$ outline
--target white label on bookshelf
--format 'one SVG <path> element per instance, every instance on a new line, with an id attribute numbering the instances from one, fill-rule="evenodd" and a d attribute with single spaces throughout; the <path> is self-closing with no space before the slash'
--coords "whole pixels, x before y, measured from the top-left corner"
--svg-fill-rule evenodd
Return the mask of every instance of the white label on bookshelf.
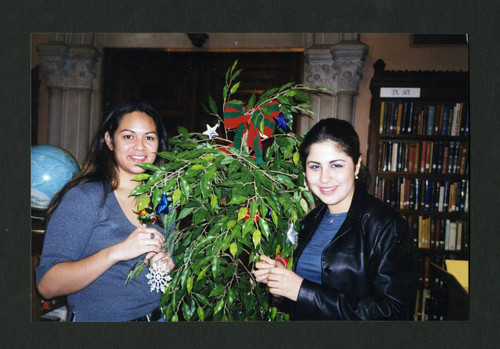
<path id="1" fill-rule="evenodd" d="M 419 88 L 412 88 L 390 87 L 381 87 L 380 90 L 380 97 L 383 98 L 420 98 L 420 93 L 421 89 Z"/>

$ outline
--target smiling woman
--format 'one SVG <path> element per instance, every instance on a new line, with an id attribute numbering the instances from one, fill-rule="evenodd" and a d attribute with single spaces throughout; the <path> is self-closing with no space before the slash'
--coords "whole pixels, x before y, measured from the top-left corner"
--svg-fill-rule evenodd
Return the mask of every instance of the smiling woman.
<path id="1" fill-rule="evenodd" d="M 319 122 L 307 133 L 301 146 L 300 153 L 309 189 L 323 203 L 306 215 L 298 236 L 298 244 L 294 254 L 293 270 L 287 269 L 279 262 L 262 255 L 256 266 L 256 280 L 267 284 L 276 304 L 280 310 L 290 313 L 293 320 L 410 320 L 411 308 L 416 290 L 416 277 L 407 223 L 401 216 L 385 204 L 367 193 L 364 184 L 360 183 L 361 157 L 358 137 L 352 125 L 345 121 L 337 119 L 324 119 Z"/>
<path id="2" fill-rule="evenodd" d="M 70 313 L 74 321 L 150 321 L 159 318 L 158 304 L 161 295 L 151 292 L 146 275 L 140 275 L 136 281 L 125 286 L 124 281 L 130 269 L 143 258 L 146 264 L 154 266 L 163 265 L 168 271 L 174 267 L 172 259 L 166 249 L 163 228 L 155 224 L 143 227 L 137 218 L 134 199 L 129 194 L 139 183 L 131 178 L 145 171 L 137 165 L 141 163 L 159 163 L 155 152 L 166 150 L 167 138 L 165 129 L 156 110 L 144 102 L 127 101 L 119 104 L 104 120 L 99 129 L 80 175 L 65 186 L 48 210 L 48 222 L 39 266 L 36 271 L 37 286 L 41 295 L 48 299 L 67 294 Z"/>

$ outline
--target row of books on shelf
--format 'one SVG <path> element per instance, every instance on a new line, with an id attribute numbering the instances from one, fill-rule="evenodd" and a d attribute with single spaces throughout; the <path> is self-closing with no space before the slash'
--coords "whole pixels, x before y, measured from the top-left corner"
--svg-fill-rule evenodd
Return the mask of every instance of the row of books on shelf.
<path id="1" fill-rule="evenodd" d="M 448 311 L 448 297 L 446 293 L 440 292 L 433 292 L 429 289 L 426 288 L 417 290 L 417 293 L 415 305 L 414 320 L 417 321 L 442 321 L 447 320 L 446 315 Z"/>
<path id="2" fill-rule="evenodd" d="M 377 166 L 379 171 L 387 171 L 417 173 L 465 174 L 469 174 L 469 164 L 468 147 L 466 143 L 455 141 L 426 141 L 404 142 L 385 141 L 380 144 L 379 149 L 378 162 Z"/>
<path id="3" fill-rule="evenodd" d="M 449 180 L 436 180 L 416 178 L 405 178 L 401 177 L 393 178 L 383 178 L 377 175 L 375 183 L 375 196 L 388 204 L 393 208 L 405 210 L 418 210 L 438 212 L 469 212 L 469 180 L 464 179 L 455 181 Z"/>
<path id="4" fill-rule="evenodd" d="M 426 105 L 422 105 L 415 101 L 410 100 L 406 101 L 381 101 L 379 134 L 414 135 L 469 136 L 469 113 L 467 105 L 462 102 L 452 104 L 446 103 L 441 103 Z"/>
<path id="5" fill-rule="evenodd" d="M 468 221 L 446 219 L 442 218 L 435 218 L 413 215 L 409 214 L 407 217 L 411 235 L 413 240 L 413 244 L 415 248 L 433 250 L 456 251 L 468 252 L 469 248 L 468 242 L 469 236 L 469 226 Z"/>
<path id="6" fill-rule="evenodd" d="M 419 254 L 417 258 L 419 285 L 416 297 L 414 316 L 414 321 L 438 321 L 449 320 L 449 295 L 447 281 L 443 279 L 443 275 L 437 272 L 437 270 L 431 266 L 431 263 L 445 269 L 445 260 L 450 259 L 459 259 L 456 254 L 442 253 L 444 254 Z"/>

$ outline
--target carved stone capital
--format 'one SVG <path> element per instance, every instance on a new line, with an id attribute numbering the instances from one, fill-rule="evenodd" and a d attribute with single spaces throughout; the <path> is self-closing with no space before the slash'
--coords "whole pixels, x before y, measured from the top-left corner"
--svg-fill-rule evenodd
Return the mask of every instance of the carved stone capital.
<path id="1" fill-rule="evenodd" d="M 337 78 L 336 70 L 333 67 L 333 60 L 329 48 L 314 48 L 306 50 L 305 55 L 305 79 L 306 83 L 311 85 L 329 87 L 327 88 L 335 89 L 335 85 Z"/>
<path id="2" fill-rule="evenodd" d="M 331 49 L 331 54 L 333 58 L 333 67 L 338 73 L 338 78 L 337 91 L 340 92 L 357 94 L 359 83 L 362 77 L 361 71 L 362 71 L 364 64 L 364 60 L 368 52 L 368 46 L 365 45 L 358 41 L 352 42 L 343 42 L 333 45 Z"/>
<path id="3" fill-rule="evenodd" d="M 49 87 L 69 89 L 91 90 L 93 86 L 93 81 L 96 76 L 97 62 L 100 55 L 95 48 L 88 46 L 70 46 L 57 42 L 51 42 L 36 47 L 42 60 L 41 69 L 42 79 L 46 79 Z"/>

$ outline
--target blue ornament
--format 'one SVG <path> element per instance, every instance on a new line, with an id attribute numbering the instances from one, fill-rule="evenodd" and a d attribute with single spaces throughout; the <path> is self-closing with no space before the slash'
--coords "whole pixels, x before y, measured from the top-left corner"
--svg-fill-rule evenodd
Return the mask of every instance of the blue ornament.
<path id="1" fill-rule="evenodd" d="M 169 205 L 170 203 L 167 198 L 165 193 L 164 192 L 159 203 L 157 207 L 157 212 L 158 214 L 165 213 L 169 214 Z"/>
<path id="2" fill-rule="evenodd" d="M 280 111 L 278 117 L 274 117 L 278 124 L 277 124 L 276 128 L 282 128 L 286 131 L 288 130 L 287 123 L 289 120 L 284 115 L 283 111 Z"/>

